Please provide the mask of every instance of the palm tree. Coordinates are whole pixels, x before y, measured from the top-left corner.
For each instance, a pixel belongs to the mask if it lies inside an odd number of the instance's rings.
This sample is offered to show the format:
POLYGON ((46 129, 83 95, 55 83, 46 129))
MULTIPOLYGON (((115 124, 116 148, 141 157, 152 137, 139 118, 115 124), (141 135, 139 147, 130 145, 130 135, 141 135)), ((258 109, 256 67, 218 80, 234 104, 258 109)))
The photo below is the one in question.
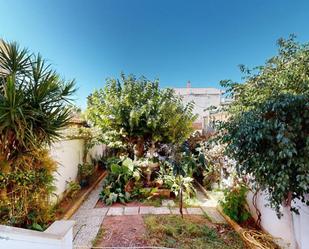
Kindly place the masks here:
POLYGON ((49 199, 53 185, 53 174, 56 168, 55 162, 51 159, 45 147, 61 136, 60 130, 66 126, 71 116, 69 103, 75 90, 73 81, 64 81, 42 58, 40 54, 34 55, 26 49, 22 49, 15 43, 4 43, 0 43, 0 179, 0 223, 26 227, 33 226, 38 228, 38 223, 43 225, 50 220, 52 213, 49 207, 49 199))
POLYGON ((70 110, 67 104, 71 100, 70 96, 75 92, 74 81, 65 82, 46 62, 39 54, 35 55, 31 53, 26 49, 21 49, 16 42, 12 43, 3 43, 0 47, 0 155, 5 156, 7 160, 15 156, 13 152, 19 153, 43 146, 50 143, 60 136, 59 130, 68 124, 67 123, 70 118, 70 110))

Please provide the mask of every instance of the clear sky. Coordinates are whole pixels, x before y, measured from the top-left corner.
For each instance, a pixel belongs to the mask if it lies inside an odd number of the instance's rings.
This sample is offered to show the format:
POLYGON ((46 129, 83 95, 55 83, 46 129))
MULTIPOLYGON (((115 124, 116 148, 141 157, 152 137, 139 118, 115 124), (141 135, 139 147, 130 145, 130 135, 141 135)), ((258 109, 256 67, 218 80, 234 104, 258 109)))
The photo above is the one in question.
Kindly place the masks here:
POLYGON ((96 88, 103 87, 106 77, 118 77, 121 71, 127 74, 144 75, 150 79, 160 78, 161 87, 185 87, 187 80, 191 81, 192 87, 219 87, 219 81, 223 79, 241 80, 237 65, 242 64, 250 66, 260 65, 276 51, 276 40, 280 37, 286 37, 291 33, 296 33, 300 42, 309 41, 309 0, 186 0, 73 0, 0 0, 0 37, 10 41, 14 40, 33 51, 42 53, 66 79, 75 78, 79 89, 76 95, 76 104, 84 108, 86 104, 86 97, 96 88))

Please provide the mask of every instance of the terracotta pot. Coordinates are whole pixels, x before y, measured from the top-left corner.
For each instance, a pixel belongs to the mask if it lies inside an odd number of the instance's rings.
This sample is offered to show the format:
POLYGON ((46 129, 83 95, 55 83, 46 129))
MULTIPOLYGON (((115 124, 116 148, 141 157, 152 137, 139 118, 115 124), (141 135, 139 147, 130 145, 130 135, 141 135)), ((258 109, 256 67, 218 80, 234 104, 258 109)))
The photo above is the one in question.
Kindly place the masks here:
POLYGON ((152 195, 156 196, 160 196, 169 198, 171 194, 171 191, 168 189, 159 189, 152 195))

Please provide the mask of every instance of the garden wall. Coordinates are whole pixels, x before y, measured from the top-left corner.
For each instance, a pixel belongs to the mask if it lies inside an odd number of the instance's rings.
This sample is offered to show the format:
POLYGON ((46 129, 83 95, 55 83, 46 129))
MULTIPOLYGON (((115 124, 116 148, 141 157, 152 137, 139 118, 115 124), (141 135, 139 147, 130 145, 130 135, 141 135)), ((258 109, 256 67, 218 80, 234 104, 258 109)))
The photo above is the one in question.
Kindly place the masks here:
MULTIPOLYGON (((76 180, 78 172, 78 164, 82 162, 84 151, 84 146, 85 144, 83 139, 75 139, 71 140, 65 140, 59 141, 53 144, 50 149, 50 153, 53 159, 58 163, 58 167, 57 172, 55 175, 55 185, 56 189, 54 193, 56 194, 57 198, 55 198, 55 202, 56 200, 61 198, 65 190, 66 190, 67 182, 74 180, 76 180)), ((87 161, 90 162, 90 156, 95 157, 102 155, 105 149, 105 145, 96 145, 90 150, 88 154, 87 161)))
MULTIPOLYGON (((284 207, 282 209, 283 217, 278 218, 275 211, 266 205, 268 204, 267 197, 266 193, 260 193, 257 198, 257 206, 261 213, 261 225, 264 230, 269 233, 276 238, 281 238, 282 246, 285 248, 296 248, 296 244, 294 238, 296 238, 296 241, 300 249, 308 249, 309 247, 309 207, 304 205, 300 202, 296 203, 297 206, 300 207, 300 215, 293 214, 293 223, 291 217, 291 213, 289 209, 284 207)), ((252 198, 253 194, 250 192, 247 197, 247 199, 251 213, 255 219, 257 217, 254 207, 252 203, 252 198)))
POLYGON ((74 221, 56 221, 47 229, 43 232, 13 227, 8 226, 0 225, 0 248, 15 249, 64 249, 73 249, 73 231, 74 221))

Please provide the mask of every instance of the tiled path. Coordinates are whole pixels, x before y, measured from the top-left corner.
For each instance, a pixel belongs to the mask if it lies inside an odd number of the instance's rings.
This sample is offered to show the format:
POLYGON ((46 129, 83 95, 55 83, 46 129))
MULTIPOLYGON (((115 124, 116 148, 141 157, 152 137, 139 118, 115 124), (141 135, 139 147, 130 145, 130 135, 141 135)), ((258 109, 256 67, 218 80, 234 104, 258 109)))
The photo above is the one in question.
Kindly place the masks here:
MULTIPOLYGON (((76 224, 74 228, 74 247, 91 248, 92 242, 95 238, 100 228, 105 216, 137 215, 153 214, 157 215, 170 214, 180 214, 178 207, 154 207, 150 206, 130 207, 117 207, 95 208, 96 203, 97 203, 102 186, 102 181, 90 194, 87 199, 73 216, 71 219, 76 221, 76 224)), ((216 209, 216 202, 208 199, 205 196, 202 192, 198 191, 197 194, 197 198, 200 203, 199 207, 186 208, 182 209, 184 214, 195 215, 206 215, 215 223, 227 223, 216 209)))

